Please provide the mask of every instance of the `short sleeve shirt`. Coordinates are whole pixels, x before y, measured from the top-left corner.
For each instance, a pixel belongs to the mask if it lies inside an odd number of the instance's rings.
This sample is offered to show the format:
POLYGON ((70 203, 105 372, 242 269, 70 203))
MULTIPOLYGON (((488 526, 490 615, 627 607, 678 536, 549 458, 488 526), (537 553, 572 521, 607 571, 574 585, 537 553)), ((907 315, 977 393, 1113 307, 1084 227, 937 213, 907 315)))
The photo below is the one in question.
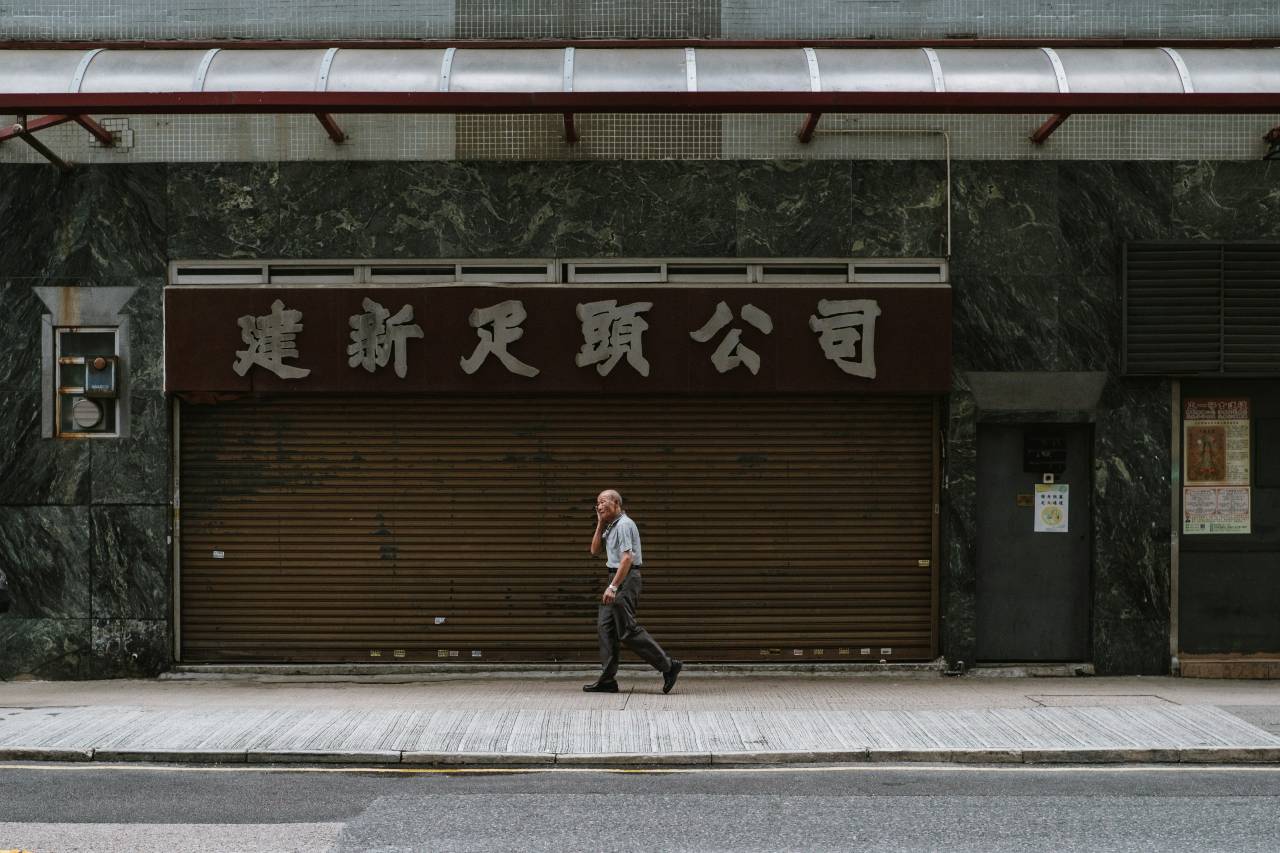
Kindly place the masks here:
POLYGON ((640 538, 637 526, 624 512, 605 529, 603 536, 606 554, 606 564, 609 569, 618 569, 623 554, 629 550, 632 554, 632 566, 639 569, 643 563, 640 538))

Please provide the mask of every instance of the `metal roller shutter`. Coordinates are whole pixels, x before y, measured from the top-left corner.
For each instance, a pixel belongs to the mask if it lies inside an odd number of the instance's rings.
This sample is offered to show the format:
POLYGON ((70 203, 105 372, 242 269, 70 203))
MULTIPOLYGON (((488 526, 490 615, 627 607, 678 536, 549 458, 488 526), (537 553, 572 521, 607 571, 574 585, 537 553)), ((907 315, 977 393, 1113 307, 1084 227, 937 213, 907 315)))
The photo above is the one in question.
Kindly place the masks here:
POLYGON ((601 561, 585 553, 594 524, 594 496, 603 487, 619 487, 642 533, 645 558, 641 620, 673 654, 694 661, 926 659, 936 656, 936 403, 928 397, 871 398, 279 397, 209 405, 183 404, 181 414, 181 638, 185 661, 594 661, 595 602, 606 577, 601 561))

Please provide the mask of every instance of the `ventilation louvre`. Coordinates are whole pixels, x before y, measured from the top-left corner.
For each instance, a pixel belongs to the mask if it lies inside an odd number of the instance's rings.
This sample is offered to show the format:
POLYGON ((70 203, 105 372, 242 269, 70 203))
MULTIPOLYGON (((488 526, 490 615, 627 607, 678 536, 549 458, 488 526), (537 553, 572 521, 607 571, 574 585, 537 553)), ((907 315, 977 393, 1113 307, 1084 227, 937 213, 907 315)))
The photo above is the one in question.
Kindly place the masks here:
POLYGON ((612 263, 572 262, 565 264, 564 281, 572 283, 634 282, 660 282, 665 280, 664 264, 660 263, 626 262, 612 263))
POLYGON ((1248 243, 1133 243, 1126 246, 1124 286, 1124 372, 1129 375, 1176 376, 1280 376, 1280 244, 1248 243))
MULTIPOLYGON (((618 259, 435 259, 352 261, 348 260, 200 261, 178 261, 171 264, 169 285, 270 284, 284 286, 455 283, 513 284, 674 283, 750 285, 898 284, 908 286, 947 284, 947 262, 934 259, 702 258, 686 259, 618 259)), ((1241 261, 1247 266, 1257 258, 1241 261)))
POLYGON ((172 283, 179 284, 258 284, 267 282, 266 268, 260 266, 221 266, 175 265, 172 274, 172 283))
POLYGON ((457 275, 458 281, 495 282, 554 282, 554 264, 547 262, 525 263, 520 262, 484 263, 467 262, 459 265, 457 275))
POLYGON ((359 274, 355 265, 317 265, 279 266, 273 265, 268 267, 269 279, 272 283, 282 282, 287 283, 302 281, 309 283, 353 283, 359 281, 359 274))

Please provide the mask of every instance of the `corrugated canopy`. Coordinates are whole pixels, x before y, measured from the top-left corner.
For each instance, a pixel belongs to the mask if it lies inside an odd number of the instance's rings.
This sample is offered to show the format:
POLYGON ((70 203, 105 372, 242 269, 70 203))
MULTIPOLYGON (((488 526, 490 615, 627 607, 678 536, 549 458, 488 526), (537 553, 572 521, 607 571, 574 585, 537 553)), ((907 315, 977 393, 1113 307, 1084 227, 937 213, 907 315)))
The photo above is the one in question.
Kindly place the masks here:
POLYGON ((479 47, 250 49, 229 47, 205 49, 0 50, 0 112, 167 112, 614 112, 683 111, 778 112, 827 111, 922 112, 1280 112, 1280 48, 1053 48, 635 47, 495 48, 479 47))

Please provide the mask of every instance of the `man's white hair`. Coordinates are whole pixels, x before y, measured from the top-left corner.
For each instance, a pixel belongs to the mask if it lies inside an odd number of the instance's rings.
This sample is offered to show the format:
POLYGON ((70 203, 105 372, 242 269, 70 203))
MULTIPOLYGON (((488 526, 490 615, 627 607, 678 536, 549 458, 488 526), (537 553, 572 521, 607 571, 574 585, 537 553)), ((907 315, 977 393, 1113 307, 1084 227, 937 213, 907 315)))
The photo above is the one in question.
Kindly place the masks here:
POLYGON ((601 492, 601 495, 607 499, 621 506, 623 505, 623 500, 621 495, 617 490, 611 489, 607 489, 601 492))

